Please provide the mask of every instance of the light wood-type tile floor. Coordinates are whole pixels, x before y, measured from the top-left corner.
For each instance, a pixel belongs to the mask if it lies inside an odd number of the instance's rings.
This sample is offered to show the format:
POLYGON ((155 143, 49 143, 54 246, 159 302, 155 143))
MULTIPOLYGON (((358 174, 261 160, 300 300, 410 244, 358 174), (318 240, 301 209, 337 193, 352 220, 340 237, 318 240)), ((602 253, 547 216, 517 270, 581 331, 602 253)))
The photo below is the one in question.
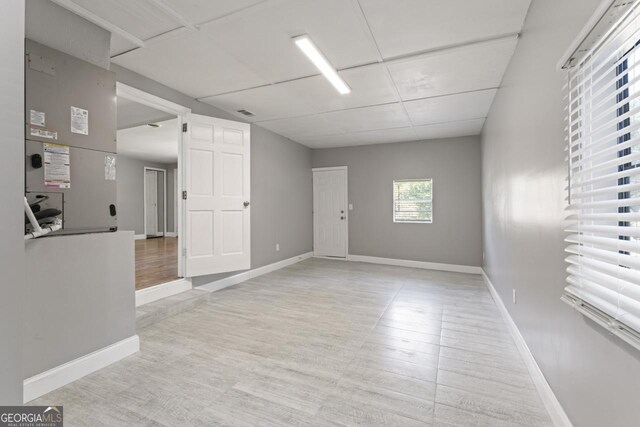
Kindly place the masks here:
POLYGON ((66 426, 356 426, 552 426, 522 360, 480 276, 318 259, 311 259, 210 295, 205 303, 140 330, 141 352, 32 402, 41 405, 63 404, 66 426))
POLYGON ((158 237, 139 240, 135 240, 135 270, 136 290, 142 289, 174 280, 178 278, 178 250, 177 237, 158 237))

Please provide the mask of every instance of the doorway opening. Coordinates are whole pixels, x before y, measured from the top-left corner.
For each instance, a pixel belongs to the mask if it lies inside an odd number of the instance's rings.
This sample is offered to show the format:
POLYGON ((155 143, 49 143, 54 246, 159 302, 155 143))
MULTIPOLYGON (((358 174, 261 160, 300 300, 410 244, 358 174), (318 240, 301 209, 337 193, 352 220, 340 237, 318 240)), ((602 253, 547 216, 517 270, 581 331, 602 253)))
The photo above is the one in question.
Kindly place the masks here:
MULTIPOLYGON (((135 235, 135 276, 136 300, 140 290, 148 291, 160 285, 174 284, 184 276, 182 248, 182 206, 179 195, 182 182, 181 154, 182 122, 190 110, 119 83, 117 89, 117 149, 118 153, 117 168, 117 190, 118 230, 133 231, 135 235)), ((144 300, 150 300, 148 294, 144 300)))

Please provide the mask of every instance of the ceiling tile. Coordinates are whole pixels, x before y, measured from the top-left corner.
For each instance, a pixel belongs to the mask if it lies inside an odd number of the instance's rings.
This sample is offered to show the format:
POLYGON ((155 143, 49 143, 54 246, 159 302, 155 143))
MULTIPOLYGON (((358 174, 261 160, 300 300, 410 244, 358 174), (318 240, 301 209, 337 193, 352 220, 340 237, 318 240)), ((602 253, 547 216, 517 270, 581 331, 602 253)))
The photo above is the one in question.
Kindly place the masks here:
POLYGON ((472 120, 445 123, 413 127, 419 140, 429 139, 448 138, 467 136, 480 135, 485 119, 484 118, 472 120))
POLYGON ((73 2, 89 11, 118 26, 129 33, 143 40, 176 28, 180 26, 175 19, 150 2, 144 1, 116 0, 99 1, 97 0, 73 0, 73 2))
POLYGON ((392 6, 388 0, 359 0, 383 57, 386 58, 458 44, 474 40, 489 38, 505 34, 520 32, 531 0, 394 0, 392 6))
POLYGON ((410 101, 404 103, 406 110, 413 125, 423 125, 465 120, 484 118, 487 116, 496 93, 498 89, 490 89, 481 91, 410 101))
POLYGON ((374 106, 345 110, 322 114, 335 128, 347 132, 357 132, 364 131, 406 127, 411 125, 400 103, 374 106))
POLYGON ((518 40, 514 38, 505 40, 496 41, 424 55, 416 58, 393 62, 388 67, 403 100, 408 100, 498 87, 515 49, 518 40))
POLYGON ((257 124, 281 135, 294 139, 300 137, 323 135, 328 135, 341 133, 331 121, 322 115, 312 115, 308 116, 288 118, 262 122, 257 124))
POLYGON ((241 117, 246 118, 236 113, 240 109, 246 109, 256 114, 254 118, 248 118, 253 121, 260 121, 307 115, 350 108, 355 108, 370 105, 391 103, 397 101, 393 86, 383 68, 379 64, 345 71, 340 73, 353 90, 349 95, 340 95, 327 81, 323 76, 315 76, 275 85, 271 85, 243 91, 200 99, 205 102, 241 117))
POLYGON ((187 32, 180 36, 120 55, 111 61, 115 63, 193 97, 199 97, 204 94, 224 92, 262 85, 268 82, 258 70, 254 70, 239 61, 233 56, 220 47, 214 36, 205 30, 197 32, 187 32))
POLYGON ((201 24, 215 19, 219 19, 263 2, 265 0, 163 0, 180 14, 188 21, 194 24, 201 24))
POLYGON ((352 1, 338 0, 282 0, 268 3, 268 7, 256 7, 252 13, 239 14, 238 18, 217 21, 203 26, 216 40, 219 46, 235 56, 239 61, 262 73, 269 82, 277 82, 316 74, 317 70, 292 41, 292 37, 303 34, 308 34, 334 67, 338 69, 377 61, 377 50, 360 16, 360 12, 352 1))
POLYGON ((341 0, 325 0, 321 2, 310 0, 290 0, 264 3, 232 16, 202 25, 198 32, 189 32, 116 57, 114 62, 190 95, 200 98, 308 76, 316 75, 318 71, 292 40, 292 36, 308 34, 336 69, 375 62, 377 58, 377 52, 352 2, 341 0))

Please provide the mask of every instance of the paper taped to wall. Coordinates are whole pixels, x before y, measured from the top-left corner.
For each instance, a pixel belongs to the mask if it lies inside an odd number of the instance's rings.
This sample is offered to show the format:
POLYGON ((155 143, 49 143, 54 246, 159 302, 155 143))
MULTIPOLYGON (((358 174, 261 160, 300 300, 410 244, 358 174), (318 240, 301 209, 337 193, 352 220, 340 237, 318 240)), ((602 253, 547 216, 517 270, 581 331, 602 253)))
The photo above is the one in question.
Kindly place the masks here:
POLYGON ((62 188, 66 189, 70 188, 70 151, 69 146, 47 143, 43 143, 44 159, 44 176, 45 186, 51 188, 62 188))
POLYGON ((114 155, 106 155, 105 158, 105 180, 111 181, 115 181, 116 179, 116 156, 114 155))
POLYGON ((30 110, 30 124, 36 126, 40 126, 44 127, 45 125, 45 117, 46 117, 44 112, 42 112, 34 110, 30 110))
POLYGON ((72 106, 71 107, 71 132, 77 134, 88 135, 89 131, 88 116, 89 113, 88 110, 72 106))
POLYGON ((44 129, 32 128, 30 128, 30 135, 33 136, 37 137, 50 139, 57 140, 58 136, 56 131, 52 131, 44 129))

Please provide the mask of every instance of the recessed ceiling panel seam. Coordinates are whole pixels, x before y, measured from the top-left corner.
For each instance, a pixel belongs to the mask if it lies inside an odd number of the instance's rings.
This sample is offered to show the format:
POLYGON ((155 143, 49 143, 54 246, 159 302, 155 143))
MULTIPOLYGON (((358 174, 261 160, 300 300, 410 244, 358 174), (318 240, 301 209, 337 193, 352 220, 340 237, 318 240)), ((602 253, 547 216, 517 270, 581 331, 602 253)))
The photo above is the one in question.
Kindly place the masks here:
MULTIPOLYGON (((458 45, 436 50, 422 51, 395 58, 386 59, 381 62, 373 62, 335 69, 339 72, 358 69, 364 69, 368 67, 384 67, 388 69, 386 66, 407 61, 420 59, 435 55, 452 52, 459 49, 463 49, 468 47, 479 46, 494 42, 503 41, 516 38, 519 34, 515 33, 500 37, 500 38, 485 39, 474 41, 464 45, 458 45)), ((290 79, 276 81, 272 83, 254 86, 236 90, 201 96, 196 98, 199 101, 209 98, 213 98, 219 96, 234 94, 249 90, 257 89, 270 86, 278 85, 311 78, 321 75, 318 73, 302 76, 290 79)))
MULTIPOLYGON (((295 119, 319 116, 330 113, 363 109, 374 107, 398 104, 401 102, 395 101, 396 102, 379 103, 341 109, 328 110, 314 113, 292 116, 286 116, 263 120, 258 120, 251 122, 255 124, 260 124, 289 119, 295 119)), ((408 102, 443 98, 458 95, 462 95, 495 90, 500 89, 497 87, 489 87, 480 89, 468 91, 456 92, 445 94, 426 97, 408 99, 404 102, 408 102)))

